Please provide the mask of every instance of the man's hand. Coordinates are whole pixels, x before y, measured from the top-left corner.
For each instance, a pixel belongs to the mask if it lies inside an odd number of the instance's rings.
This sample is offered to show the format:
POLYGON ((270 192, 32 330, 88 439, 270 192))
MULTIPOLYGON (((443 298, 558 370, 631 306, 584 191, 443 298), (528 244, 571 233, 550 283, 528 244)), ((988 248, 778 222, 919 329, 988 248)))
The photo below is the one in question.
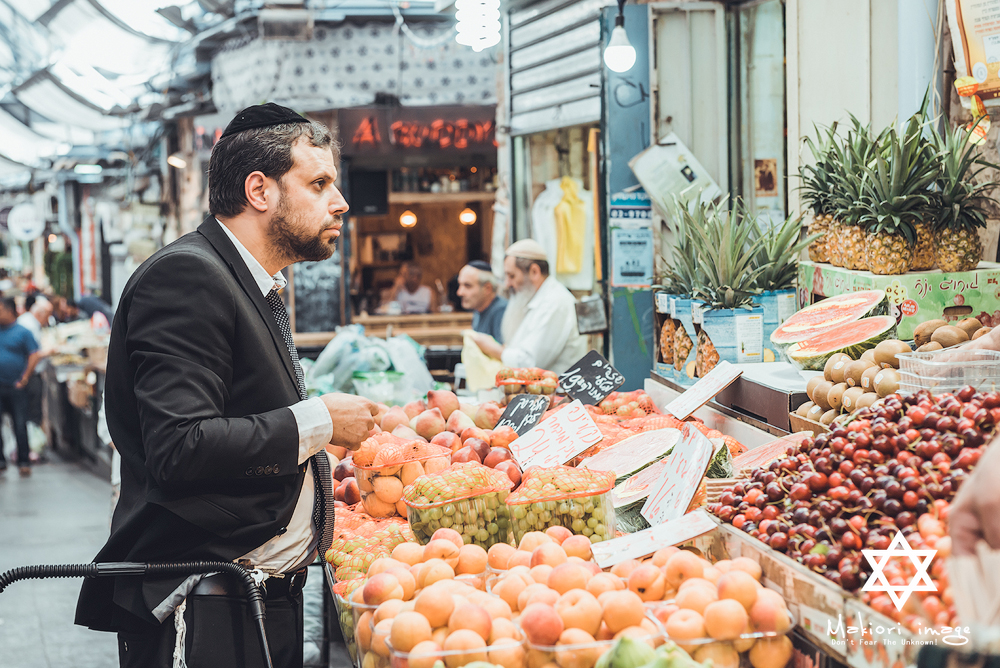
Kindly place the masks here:
POLYGON ((333 423, 333 436, 330 443, 345 447, 350 450, 357 450, 360 446, 361 442, 368 438, 375 424, 374 417, 378 412, 377 404, 366 398, 358 396, 338 393, 328 393, 321 397, 329 412, 333 423))
POLYGON ((504 350, 504 346, 497 342, 489 335, 482 333, 475 333, 472 338, 483 352, 489 356, 496 359, 500 359, 504 350))
POLYGON ((955 555, 974 555, 977 541, 984 540, 994 550, 1000 549, 1000 487, 996 483, 1000 473, 1000 445, 995 438, 993 443, 989 445, 977 465, 973 473, 962 486, 949 509, 948 521, 952 543, 952 550, 955 555))

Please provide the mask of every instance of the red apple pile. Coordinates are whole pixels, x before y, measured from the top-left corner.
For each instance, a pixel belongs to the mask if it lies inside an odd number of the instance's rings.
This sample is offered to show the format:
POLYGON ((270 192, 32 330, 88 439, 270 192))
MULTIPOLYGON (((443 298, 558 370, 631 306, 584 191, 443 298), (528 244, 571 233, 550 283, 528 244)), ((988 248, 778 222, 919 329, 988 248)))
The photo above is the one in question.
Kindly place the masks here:
MULTIPOLYGON (((834 424, 832 431, 789 448, 787 456, 753 472, 749 480, 729 487, 709 509, 722 519, 821 574, 850 592, 858 591, 871 572, 861 549, 887 549, 899 530, 914 547, 937 549, 940 565, 951 548, 944 525, 951 500, 978 461, 988 439, 1000 423, 1000 392, 981 393, 971 386, 955 392, 933 396, 927 391, 909 395, 890 394, 877 404, 857 412, 846 424, 834 424)), ((921 619, 937 622, 956 619, 943 567, 935 563, 931 574, 941 593, 931 598, 924 592, 921 605, 911 605, 896 617, 910 626, 921 619)), ((873 606, 888 614, 895 609, 874 596, 873 606)), ((905 583, 906 572, 899 566, 890 575, 905 583)))
POLYGON ((503 472, 509 477, 516 488, 521 482, 521 470, 513 460, 509 444, 519 436, 512 428, 505 426, 494 430, 484 430, 477 427, 468 427, 459 435, 449 432, 444 432, 432 438, 431 443, 448 447, 452 450, 451 463, 475 462, 503 472))
POLYGON ((361 502, 361 494, 355 476, 354 466, 351 458, 347 457, 339 462, 335 467, 333 472, 333 476, 335 484, 335 505, 342 504, 344 508, 361 502))

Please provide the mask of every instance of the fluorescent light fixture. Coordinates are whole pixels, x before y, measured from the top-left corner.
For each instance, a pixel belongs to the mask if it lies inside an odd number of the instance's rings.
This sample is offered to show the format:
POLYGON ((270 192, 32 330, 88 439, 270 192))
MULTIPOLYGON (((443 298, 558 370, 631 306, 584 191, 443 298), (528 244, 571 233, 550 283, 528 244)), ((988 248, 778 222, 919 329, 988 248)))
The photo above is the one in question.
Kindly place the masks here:
POLYGON ((167 164, 178 169, 182 169, 186 168, 187 164, 186 160, 183 159, 179 153, 174 153, 169 156, 166 160, 167 164))
POLYGON ((73 171, 77 174, 86 175, 97 175, 102 173, 103 169, 99 164, 76 164, 73 171))
POLYGON ((469 47, 478 52, 496 45, 500 42, 500 0, 456 0, 455 5, 456 10, 457 30, 456 42, 469 47))
POLYGON ((636 63, 636 51, 629 41, 624 26, 625 22, 623 11, 625 0, 618 0, 619 12, 615 20, 615 26, 612 31, 610 39, 603 56, 606 66, 614 72, 621 73, 628 71, 636 63))
POLYGON ((467 226, 471 226, 476 222, 477 218, 475 211, 467 207, 459 215, 459 219, 462 224, 467 226))
POLYGON ((417 222, 417 216, 413 212, 409 210, 405 210, 400 216, 399 221, 401 226, 405 228, 411 228, 415 226, 417 222))

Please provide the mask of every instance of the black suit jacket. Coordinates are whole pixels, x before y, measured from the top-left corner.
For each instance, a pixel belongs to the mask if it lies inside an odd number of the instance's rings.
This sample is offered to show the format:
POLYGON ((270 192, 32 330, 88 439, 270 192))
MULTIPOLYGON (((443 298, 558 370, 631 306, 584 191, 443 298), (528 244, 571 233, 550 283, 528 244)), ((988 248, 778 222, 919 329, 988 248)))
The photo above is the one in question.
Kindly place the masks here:
MULTIPOLYGON (((151 256, 127 282, 114 320, 108 358, 105 397, 109 431, 122 458, 121 491, 109 541, 94 560, 98 562, 135 561, 234 560, 283 532, 300 495, 306 466, 298 466, 298 429, 289 406, 300 401, 293 369, 283 338, 271 311, 241 256, 217 221, 210 217, 199 228, 151 256)), ((138 630, 156 621, 150 612, 185 578, 161 579, 120 577, 86 580, 78 602, 76 623, 98 630, 138 630)))

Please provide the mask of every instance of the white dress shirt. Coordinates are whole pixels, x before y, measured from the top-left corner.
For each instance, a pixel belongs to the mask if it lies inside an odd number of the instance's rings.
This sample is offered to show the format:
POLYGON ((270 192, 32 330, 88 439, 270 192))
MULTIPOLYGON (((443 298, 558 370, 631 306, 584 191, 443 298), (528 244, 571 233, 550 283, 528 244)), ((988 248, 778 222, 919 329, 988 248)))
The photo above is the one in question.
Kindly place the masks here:
MULTIPOLYGON (((285 533, 276 537, 241 558, 266 571, 281 573, 306 564, 314 558, 312 554, 317 548, 318 540, 312 518, 315 495, 312 467, 307 465, 304 480, 299 499, 285 533)), ((289 407, 295 417, 299 435, 299 447, 298 464, 303 464, 317 452, 324 452, 333 435, 333 425, 328 409, 318 396, 297 403, 289 407)), ((272 289, 281 290, 286 284, 286 278, 279 272, 272 276, 236 237, 228 227, 220 222, 222 228, 230 239, 243 259, 262 294, 266 296, 272 289)))
POLYGON ((510 341, 506 343, 501 359, 505 366, 513 368, 537 367, 561 373, 567 370, 587 353, 587 338, 578 332, 575 304, 576 300, 566 287, 549 275, 528 304, 526 315, 510 341))
POLYGON ((39 346, 41 342, 42 327, 41 324, 30 311, 19 315, 16 322, 30 331, 39 346))

